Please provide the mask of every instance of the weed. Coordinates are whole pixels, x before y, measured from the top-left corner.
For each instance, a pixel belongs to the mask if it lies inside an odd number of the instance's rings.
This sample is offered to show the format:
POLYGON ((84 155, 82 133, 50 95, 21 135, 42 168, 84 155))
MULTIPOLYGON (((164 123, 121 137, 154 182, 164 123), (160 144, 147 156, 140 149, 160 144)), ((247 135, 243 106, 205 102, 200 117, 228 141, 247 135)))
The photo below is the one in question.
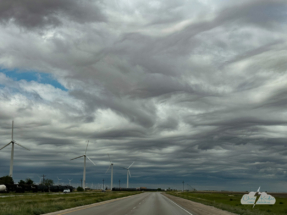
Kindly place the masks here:
POLYGON ((44 214, 44 211, 40 208, 37 208, 33 209, 32 213, 33 211, 33 215, 39 215, 44 214))

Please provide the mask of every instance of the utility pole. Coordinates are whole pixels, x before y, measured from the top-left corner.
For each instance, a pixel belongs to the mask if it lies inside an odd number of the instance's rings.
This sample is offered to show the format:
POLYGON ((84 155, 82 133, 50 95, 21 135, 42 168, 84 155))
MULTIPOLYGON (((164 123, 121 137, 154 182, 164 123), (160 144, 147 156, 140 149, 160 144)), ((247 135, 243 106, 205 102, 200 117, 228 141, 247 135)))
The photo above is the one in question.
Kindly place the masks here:
POLYGON ((103 190, 105 190, 104 187, 104 178, 103 181, 103 190))
POLYGON ((120 187, 120 179, 119 181, 119 189, 120 187))
POLYGON ((182 190, 184 193, 184 181, 182 182, 183 184, 183 190, 182 190))

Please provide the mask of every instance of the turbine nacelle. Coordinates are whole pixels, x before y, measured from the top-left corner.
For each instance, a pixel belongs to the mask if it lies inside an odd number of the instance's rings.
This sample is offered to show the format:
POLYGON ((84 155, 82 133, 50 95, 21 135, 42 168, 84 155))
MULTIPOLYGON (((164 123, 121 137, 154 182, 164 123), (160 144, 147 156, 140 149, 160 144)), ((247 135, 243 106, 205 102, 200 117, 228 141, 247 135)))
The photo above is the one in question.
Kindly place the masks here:
POLYGON ((108 155, 110 163, 109 167, 106 172, 106 173, 111 169, 109 168, 113 167, 113 164, 110 158, 109 153, 108 155))

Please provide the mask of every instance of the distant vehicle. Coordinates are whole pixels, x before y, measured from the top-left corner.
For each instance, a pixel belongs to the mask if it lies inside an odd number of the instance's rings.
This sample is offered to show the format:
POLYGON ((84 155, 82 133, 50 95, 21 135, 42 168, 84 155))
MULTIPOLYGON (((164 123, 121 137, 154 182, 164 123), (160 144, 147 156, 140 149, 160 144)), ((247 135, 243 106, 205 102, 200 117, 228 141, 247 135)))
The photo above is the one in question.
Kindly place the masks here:
POLYGON ((62 192, 65 193, 70 193, 70 189, 66 189, 62 192))
POLYGON ((0 185, 0 192, 7 192, 7 189, 5 185, 0 185))

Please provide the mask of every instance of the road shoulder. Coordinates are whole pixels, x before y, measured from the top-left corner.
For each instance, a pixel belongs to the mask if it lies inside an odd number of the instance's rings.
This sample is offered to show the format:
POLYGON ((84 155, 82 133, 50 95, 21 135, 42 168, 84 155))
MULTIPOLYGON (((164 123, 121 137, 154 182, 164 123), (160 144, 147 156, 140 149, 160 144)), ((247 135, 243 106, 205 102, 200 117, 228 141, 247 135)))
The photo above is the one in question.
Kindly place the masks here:
POLYGON ((201 203, 194 202, 190 200, 185 199, 178 197, 173 196, 165 193, 160 193, 165 196, 180 206, 189 211, 194 215, 236 215, 236 214, 219 209, 212 206, 205 205, 201 203))

